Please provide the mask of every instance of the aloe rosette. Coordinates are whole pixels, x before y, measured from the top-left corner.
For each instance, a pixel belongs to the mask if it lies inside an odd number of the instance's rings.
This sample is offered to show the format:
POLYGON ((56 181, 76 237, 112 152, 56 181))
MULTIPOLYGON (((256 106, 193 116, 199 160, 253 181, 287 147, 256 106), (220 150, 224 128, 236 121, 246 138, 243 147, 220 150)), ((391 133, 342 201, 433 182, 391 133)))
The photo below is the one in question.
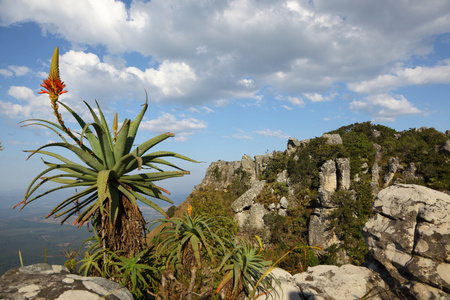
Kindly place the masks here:
MULTIPOLYGON (((67 105, 58 100, 59 95, 63 94, 65 85, 59 78, 58 59, 58 48, 56 48, 52 61, 50 74, 42 86, 46 89, 40 93, 48 93, 58 123, 40 119, 29 119, 24 126, 37 125, 50 130, 57 134, 62 141, 44 145, 35 150, 27 150, 31 155, 40 154, 56 159, 57 162, 42 161, 48 167, 32 180, 25 194, 25 199, 16 206, 22 205, 21 210, 30 203, 53 192, 64 189, 75 188, 80 190, 57 205, 47 216, 63 217, 61 224, 70 218, 76 216, 74 224, 80 226, 96 217, 103 239, 107 236, 106 232, 117 226, 118 220, 123 223, 133 214, 141 221, 142 215, 137 205, 139 201, 153 208, 160 213, 166 216, 164 210, 149 198, 159 199, 172 203, 164 194, 169 192, 153 183, 160 180, 186 175, 190 173, 165 160, 171 157, 193 162, 195 161, 183 155, 168 151, 148 152, 155 146, 175 135, 171 133, 166 133, 156 136, 137 146, 133 145, 142 119, 148 107, 147 97, 142 109, 133 121, 125 119, 119 131, 116 113, 111 132, 101 109, 97 103, 98 115, 88 103, 84 102, 91 114, 93 122, 87 123, 67 105), (75 119, 80 127, 81 132, 75 133, 66 127, 58 110, 58 104, 64 107, 75 119), (73 153, 82 163, 77 163, 60 154, 48 151, 48 148, 59 148, 73 153), (37 189, 47 182, 57 182, 58 186, 35 196, 37 189), (160 168, 164 166, 175 168, 175 171, 165 171, 160 168), (134 173, 143 169, 153 172, 134 173), (53 176, 54 171, 62 172, 53 176)), ((125 230, 117 229, 121 235, 126 234, 125 230)))

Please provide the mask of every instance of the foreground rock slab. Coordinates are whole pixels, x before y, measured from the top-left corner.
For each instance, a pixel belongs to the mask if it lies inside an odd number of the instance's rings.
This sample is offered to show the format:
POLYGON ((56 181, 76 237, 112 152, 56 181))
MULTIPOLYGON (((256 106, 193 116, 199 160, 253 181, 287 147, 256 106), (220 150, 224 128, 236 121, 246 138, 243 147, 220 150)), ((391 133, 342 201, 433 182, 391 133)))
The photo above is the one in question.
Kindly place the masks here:
POLYGON ((422 186, 398 184, 387 188, 379 192, 373 206, 376 215, 366 223, 363 233, 371 255, 386 269, 390 277, 386 280, 392 283, 401 292, 402 296, 408 299, 450 299, 450 196, 446 194, 422 186))
POLYGON ((393 299, 388 287, 377 273, 367 268, 348 264, 340 267, 331 265, 321 265, 308 268, 307 272, 300 273, 293 276, 303 298, 309 300, 330 300, 359 299, 366 296, 368 298, 373 300, 382 299, 393 299))
POLYGON ((16 300, 27 299, 34 299, 83 300, 96 300, 100 298, 108 300, 132 300, 133 296, 125 287, 104 278, 96 277, 84 277, 72 274, 64 266, 44 264, 37 264, 8 270, 4 275, 0 277, 0 299, 12 299, 16 300))

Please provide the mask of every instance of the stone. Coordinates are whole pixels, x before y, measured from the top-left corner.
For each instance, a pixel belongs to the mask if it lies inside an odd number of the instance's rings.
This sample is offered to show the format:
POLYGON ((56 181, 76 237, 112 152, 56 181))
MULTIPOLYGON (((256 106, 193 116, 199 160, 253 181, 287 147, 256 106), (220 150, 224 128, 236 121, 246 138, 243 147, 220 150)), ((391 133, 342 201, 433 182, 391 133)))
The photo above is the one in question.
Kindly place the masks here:
POLYGON ((250 208, 254 201, 254 200, 260 193, 264 187, 265 183, 265 181, 254 181, 250 189, 248 190, 232 203, 231 207, 234 212, 236 213, 241 212, 246 209, 250 208))
POLYGON ((410 162, 403 172, 403 174, 405 181, 412 181, 423 180, 423 176, 417 174, 417 168, 413 162, 410 162))
POLYGON ((388 169, 385 176, 383 176, 384 187, 385 187, 389 186, 394 178, 394 177, 398 170, 399 171, 403 170, 403 166, 401 166, 401 165, 398 158, 396 157, 390 157, 388 161, 388 169))
POLYGON ((372 135, 375 139, 376 138, 380 136, 381 136, 381 131, 375 130, 373 130, 372 135))
POLYGON ((330 228, 330 216, 335 209, 319 208, 315 208, 310 218, 308 230, 308 244, 311 246, 318 247, 324 250, 328 249, 331 245, 335 244, 339 244, 340 242, 336 235, 330 228))
POLYGON ((299 274, 295 274, 293 277, 299 288, 304 299, 311 300, 323 299, 330 300, 342 300, 361 299, 366 296, 371 299, 393 299, 388 287, 377 273, 364 267, 347 264, 340 267, 329 265, 321 265, 313 267, 309 267, 307 271, 299 274))
POLYGON ((69 273, 68 269, 63 266, 42 263, 8 270, 4 275, 0 277, 0 299, 47 299, 76 300, 80 299, 87 300, 96 300, 101 298, 108 300, 132 300, 133 296, 127 289, 119 284, 104 278, 96 277, 85 277, 69 273))
POLYGON ((450 155, 450 140, 446 140, 446 142, 440 147, 439 151, 442 153, 447 154, 445 155, 450 155))
POLYGON ((255 161, 249 156, 251 155, 244 155, 241 160, 241 166, 244 171, 250 174, 250 179, 251 181, 256 180, 256 166, 255 161))
POLYGON ((285 198, 287 197, 282 197, 280 200, 280 208, 285 209, 287 209, 289 205, 289 203, 287 199, 285 198))
POLYGON ((195 191, 203 187, 212 187, 218 190, 225 190, 231 183, 235 175, 235 170, 239 168, 242 163, 238 161, 228 162, 220 160, 216 162, 212 162, 205 172, 205 176, 202 181, 199 185, 195 187, 195 191))
POLYGON ((255 155, 255 169, 256 179, 259 179, 266 167, 270 159, 273 155, 272 153, 269 153, 265 155, 255 155))
POLYGON ((276 209, 276 205, 273 203, 272 203, 268 205, 268 209, 271 211, 274 211, 276 209))
POLYGON ((265 295, 261 295, 255 299, 260 300, 301 300, 299 288, 298 288, 294 278, 290 273, 280 268, 275 268, 271 271, 271 275, 279 282, 277 283, 274 279, 272 282, 272 286, 275 288, 269 294, 265 295))
POLYGON ((288 181, 288 174, 287 170, 284 170, 278 174, 277 175, 276 181, 280 183, 287 183, 288 181))
POLYGON ((337 188, 337 183, 336 166, 335 162, 332 160, 327 160, 321 167, 320 174, 319 172, 320 187, 325 190, 330 192, 334 192, 337 188))
POLYGON ((396 283, 406 298, 417 299, 450 299, 450 238, 450 195, 417 185, 403 184, 396 184, 380 191, 373 205, 373 209, 376 214, 365 225, 363 232, 369 250, 374 259, 381 263, 387 271, 391 280, 396 283), (429 298, 422 298, 424 294, 434 296, 429 298))
POLYGON ((337 179, 337 189, 342 190, 346 190, 350 189, 351 180, 350 179, 350 159, 348 158, 338 158, 336 159, 337 179))
POLYGON ((323 134, 322 137, 327 138, 327 144, 330 145, 337 145, 342 144, 342 139, 340 135, 338 134, 323 134))

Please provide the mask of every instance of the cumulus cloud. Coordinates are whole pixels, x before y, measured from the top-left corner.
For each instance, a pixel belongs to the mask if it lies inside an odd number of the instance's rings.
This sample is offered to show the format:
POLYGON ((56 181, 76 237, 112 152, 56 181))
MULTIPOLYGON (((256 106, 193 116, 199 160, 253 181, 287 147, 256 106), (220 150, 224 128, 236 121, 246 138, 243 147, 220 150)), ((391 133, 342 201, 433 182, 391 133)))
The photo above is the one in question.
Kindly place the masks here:
POLYGON ((380 94, 376 95, 372 95, 367 97, 363 100, 355 100, 349 104, 351 109, 357 112, 362 112, 372 117, 374 121, 395 121, 396 117, 408 115, 420 114, 421 110, 417 108, 411 103, 402 95, 393 96, 386 94, 380 94))
POLYGON ((434 84, 450 84, 450 60, 445 60, 439 65, 431 67, 419 66, 412 68, 405 68, 398 70, 393 74, 387 74, 378 76, 374 79, 361 82, 347 84, 350 90, 360 93, 373 93, 389 91, 403 86, 434 84))
MULTIPOLYGON (((74 45, 104 46, 109 54, 102 61, 88 53, 83 56, 80 52, 66 53, 66 62, 80 65, 69 78, 79 81, 69 82, 75 92, 84 89, 100 90, 97 81, 88 80, 84 75, 89 71, 89 76, 102 77, 112 90, 110 96, 117 97, 148 86, 153 95, 153 101, 168 101, 191 104, 214 103, 219 106, 228 104, 230 100, 255 98, 267 86, 272 86, 282 95, 301 95, 311 101, 325 101, 329 99, 319 97, 335 83, 346 82, 369 81, 380 74, 385 74, 399 61, 406 61, 414 55, 426 55, 433 51, 433 40, 428 37, 448 32, 450 1, 429 0, 425 9, 421 0, 399 1, 381 0, 376 2, 360 1, 356 6, 353 0, 327 1, 288 0, 279 2, 239 0, 229 1, 178 1, 172 0, 132 1, 128 7, 120 1, 109 0, 87 1, 68 0, 55 2, 28 0, 4 1, 0 2, 0 25, 7 26, 29 21, 38 23, 43 31, 66 39, 74 45), (118 58, 125 52, 139 53, 157 63, 151 68, 139 69, 134 66, 127 66, 118 58)), ((2 69, 0 74, 7 76, 13 71, 2 69)), ((302 106, 299 97, 291 105, 302 106)))
POLYGON ((206 122, 198 119, 192 118, 177 119, 177 117, 172 114, 168 113, 163 113, 156 119, 146 121, 142 122, 140 128, 143 130, 148 130, 157 133, 170 132, 175 133, 175 141, 186 141, 188 137, 196 132, 207 128, 208 126, 206 122))
POLYGON ((254 132, 260 135, 270 137, 274 137, 286 139, 289 138, 289 135, 288 135, 281 130, 276 130, 276 131, 268 129, 263 130, 254 132))

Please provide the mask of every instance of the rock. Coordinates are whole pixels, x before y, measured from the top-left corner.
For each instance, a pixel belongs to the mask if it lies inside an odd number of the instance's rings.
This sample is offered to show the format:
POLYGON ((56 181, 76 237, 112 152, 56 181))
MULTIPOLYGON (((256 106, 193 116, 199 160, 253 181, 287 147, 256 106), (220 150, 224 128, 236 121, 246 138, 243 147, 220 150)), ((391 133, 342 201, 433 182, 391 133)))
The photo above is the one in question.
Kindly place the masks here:
POLYGON ((265 181, 254 181, 250 189, 248 190, 232 203, 231 207, 234 212, 236 213, 241 212, 246 209, 250 208, 254 201, 254 200, 260 193, 264 187, 265 183, 265 181))
POLYGON ((290 273, 280 268, 274 268, 271 272, 272 276, 276 278, 278 282, 278 285, 273 279, 272 283, 274 290, 267 295, 262 295, 256 298, 258 300, 301 300, 299 288, 298 288, 294 278, 290 273))
POLYGON ((202 181, 199 185, 194 188, 199 189, 206 186, 211 186, 218 190, 225 190, 231 183, 235 175, 235 170, 239 168, 241 164, 239 161, 228 162, 220 160, 216 162, 212 162, 206 171, 205 176, 202 181))
POLYGON ((376 162, 380 162, 383 156, 383 154, 382 147, 378 144, 374 143, 373 146, 375 149, 375 160, 376 162))
POLYGON ((389 274, 391 280, 395 282, 402 292, 404 297, 411 299, 450 299, 450 196, 446 194, 422 186, 402 184, 391 186, 379 192, 373 206, 376 215, 367 222, 363 230, 363 234, 371 254, 376 260, 382 264, 389 274))
POLYGON ((337 183, 336 166, 335 162, 332 160, 327 160, 321 167, 320 174, 319 172, 320 187, 325 190, 330 192, 334 192, 337 188, 337 183))
POLYGON ((276 209, 276 205, 274 203, 270 203, 272 204, 268 205, 268 209, 271 211, 274 211, 276 209))
POLYGON ((288 174, 287 170, 284 170, 278 174, 277 175, 276 181, 280 183, 287 183, 288 181, 288 174))
POLYGON ((252 181, 256 179, 256 165, 254 160, 248 155, 244 155, 241 160, 241 166, 244 171, 250 174, 250 178, 252 181))
POLYGON ((376 138, 380 136, 381 136, 381 131, 375 130, 373 130, 372 135, 375 139, 376 138))
POLYGON ((57 265, 50 265, 42 263, 8 270, 0 279, 0 299, 46 299, 77 300, 81 299, 86 300, 96 300, 100 298, 112 300, 118 299, 128 300, 132 300, 133 296, 126 288, 112 281, 98 277, 83 277, 78 275, 70 274, 66 267, 57 265))
POLYGON ((310 300, 344 300, 359 299, 367 295, 371 299, 392 299, 388 287, 377 273, 364 267, 356 266, 347 264, 340 267, 329 265, 321 265, 308 268, 307 272, 300 273, 293 276, 302 293, 303 299, 310 300))
POLYGON ((280 208, 285 209, 287 209, 289 204, 288 199, 287 201, 286 197, 282 197, 280 201, 280 208))
POLYGON ((384 187, 385 187, 389 186, 394 178, 394 177, 398 170, 403 170, 403 166, 400 165, 399 160, 397 157, 390 157, 388 161, 388 170, 385 176, 383 176, 384 187))
POLYGON ((423 176, 417 174, 417 168, 413 162, 411 162, 405 169, 403 173, 404 178, 406 181, 410 181, 423 180, 423 176))
POLYGON ((337 179, 337 189, 342 190, 346 190, 350 189, 351 180, 350 179, 350 159, 348 158, 338 158, 336 159, 337 179))
POLYGON ((336 235, 330 228, 330 216, 334 209, 320 208, 315 208, 310 218, 308 232, 308 244, 311 246, 318 247, 324 250, 328 249, 331 245, 335 244, 339 244, 340 242, 336 235))
POLYGON ((446 130, 445 135, 448 137, 450 137, 450 130, 446 130))
POLYGON ((265 155, 255 155, 255 167, 256 179, 259 179, 262 173, 265 169, 270 159, 273 155, 272 153, 269 153, 265 155))
POLYGON ((327 138, 327 144, 330 145, 335 145, 342 144, 342 139, 339 134, 323 134, 322 137, 327 138))
POLYGON ((439 150, 442 154, 443 153, 447 155, 450 155, 450 140, 445 140, 447 141, 443 144, 439 150))

